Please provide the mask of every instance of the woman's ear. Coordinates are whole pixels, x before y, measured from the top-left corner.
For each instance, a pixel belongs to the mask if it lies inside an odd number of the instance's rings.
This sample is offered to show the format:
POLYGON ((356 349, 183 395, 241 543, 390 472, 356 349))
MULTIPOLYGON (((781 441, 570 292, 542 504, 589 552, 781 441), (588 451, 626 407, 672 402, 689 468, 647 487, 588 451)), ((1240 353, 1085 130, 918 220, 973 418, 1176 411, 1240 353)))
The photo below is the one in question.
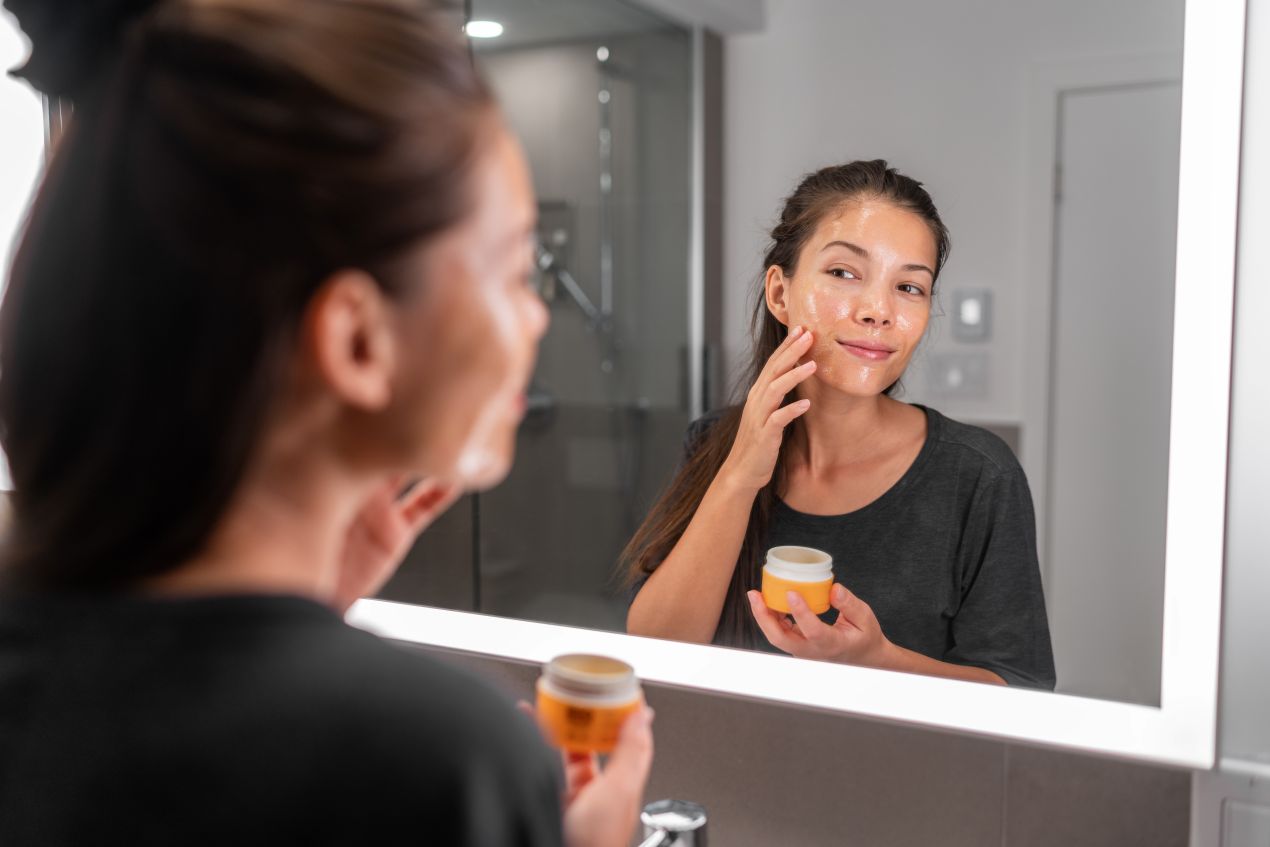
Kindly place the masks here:
POLYGON ((788 281, 779 265, 772 265, 766 272, 764 281, 766 305, 768 309, 777 320, 785 326, 789 326, 788 309, 786 301, 788 294, 788 281))
POLYGON ((385 293, 369 274, 358 270, 344 270, 333 275, 324 282, 309 304, 304 321, 305 346, 320 380, 343 402, 365 411, 376 411, 385 408, 392 399, 392 388, 397 359, 392 322, 392 308, 385 293))

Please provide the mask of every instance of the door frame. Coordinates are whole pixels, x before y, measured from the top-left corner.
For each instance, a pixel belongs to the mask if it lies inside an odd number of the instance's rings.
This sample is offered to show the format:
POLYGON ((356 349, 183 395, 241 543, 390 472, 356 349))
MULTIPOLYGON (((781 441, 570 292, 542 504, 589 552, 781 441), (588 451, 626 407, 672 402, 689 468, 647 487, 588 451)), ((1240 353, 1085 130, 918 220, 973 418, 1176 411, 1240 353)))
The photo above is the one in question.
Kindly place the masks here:
POLYGON ((1037 63, 1031 69, 1028 89, 1025 206, 1026 217, 1025 270, 1022 289, 1024 343, 1020 459, 1029 480, 1037 521, 1037 543, 1043 581, 1050 583, 1050 464, 1051 400, 1054 370, 1054 303, 1057 169, 1061 130, 1061 98, 1078 91, 1164 83, 1182 83, 1182 56, 1178 54, 1156 53, 1037 63))

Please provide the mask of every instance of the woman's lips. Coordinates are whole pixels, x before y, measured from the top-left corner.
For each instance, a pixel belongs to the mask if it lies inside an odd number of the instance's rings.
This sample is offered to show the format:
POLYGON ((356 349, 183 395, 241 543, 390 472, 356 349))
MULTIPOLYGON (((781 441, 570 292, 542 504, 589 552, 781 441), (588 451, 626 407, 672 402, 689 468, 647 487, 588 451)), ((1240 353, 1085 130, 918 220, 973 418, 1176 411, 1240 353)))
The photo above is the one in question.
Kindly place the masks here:
POLYGON ((890 357, 894 351, 888 348, 876 345, 864 343, 842 342, 840 340, 839 344, 848 352, 860 358, 872 361, 881 361, 890 357))

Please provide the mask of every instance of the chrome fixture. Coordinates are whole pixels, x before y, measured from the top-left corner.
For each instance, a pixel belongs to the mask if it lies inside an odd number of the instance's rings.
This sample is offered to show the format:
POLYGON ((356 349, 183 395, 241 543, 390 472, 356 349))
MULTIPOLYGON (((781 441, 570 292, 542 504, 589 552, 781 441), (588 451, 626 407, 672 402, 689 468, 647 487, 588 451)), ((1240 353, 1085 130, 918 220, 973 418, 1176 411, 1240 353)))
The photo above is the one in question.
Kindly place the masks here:
POLYGON ((706 847, 707 841, 706 833, 707 817, 704 807, 699 804, 687 801, 668 799, 653 802, 645 806, 641 815, 645 839, 639 847, 706 847))

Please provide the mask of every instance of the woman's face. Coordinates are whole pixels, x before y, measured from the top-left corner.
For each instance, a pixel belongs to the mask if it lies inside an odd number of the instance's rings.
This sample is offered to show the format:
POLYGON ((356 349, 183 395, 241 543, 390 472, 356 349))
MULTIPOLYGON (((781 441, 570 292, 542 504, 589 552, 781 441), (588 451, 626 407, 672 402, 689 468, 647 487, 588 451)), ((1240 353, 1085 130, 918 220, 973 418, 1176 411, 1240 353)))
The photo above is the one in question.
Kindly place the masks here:
POLYGON ((785 277, 778 267, 769 268, 766 279, 767 305, 775 317, 786 326, 800 325, 814 332, 813 348, 807 357, 817 362, 816 381, 852 396, 878 395, 901 377, 922 337, 929 319, 937 251, 934 235, 922 217, 883 199, 867 198, 845 202, 825 215, 802 248, 792 277, 785 277))
POLYGON ((485 488, 502 480, 509 472, 514 454, 516 432, 525 409, 527 387, 535 363, 537 345, 549 322, 546 308, 530 286, 537 207, 525 159, 517 140, 502 127, 473 168, 473 208, 467 219, 429 245, 423 260, 421 291, 401 308, 399 334, 403 354, 397 392, 408 429, 401 436, 419 447, 410 470, 456 481, 468 488, 485 488))

